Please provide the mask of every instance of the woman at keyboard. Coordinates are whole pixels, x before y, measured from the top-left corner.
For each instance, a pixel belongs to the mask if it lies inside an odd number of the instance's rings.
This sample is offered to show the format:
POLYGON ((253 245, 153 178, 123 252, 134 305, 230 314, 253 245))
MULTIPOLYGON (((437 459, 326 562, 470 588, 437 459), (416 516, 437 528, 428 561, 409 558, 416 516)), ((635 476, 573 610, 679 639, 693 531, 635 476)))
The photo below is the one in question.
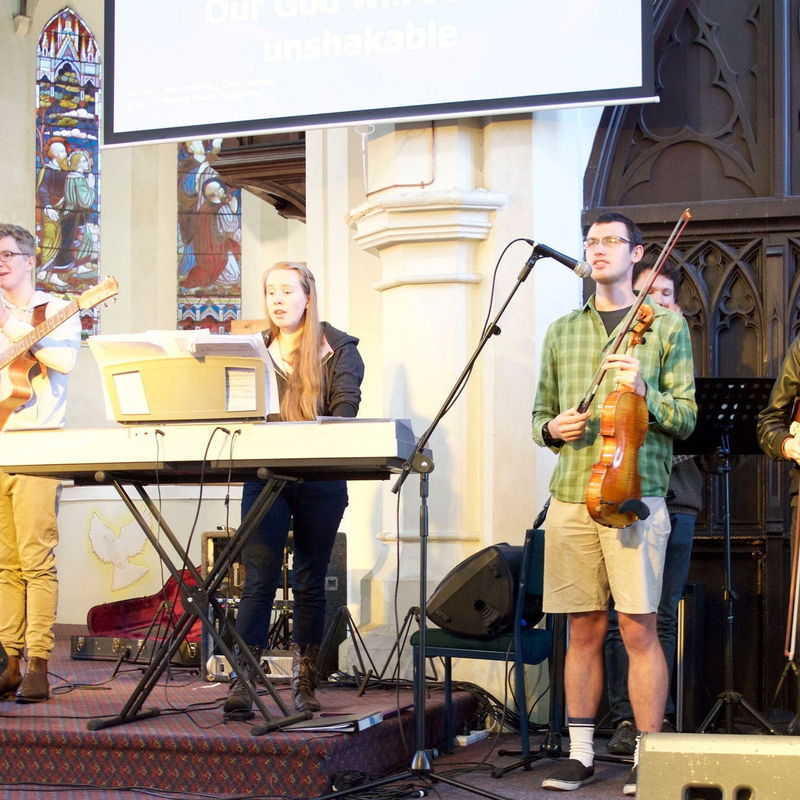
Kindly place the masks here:
MULTIPOLYGON (((317 711, 321 707, 315 695, 317 659, 324 631, 325 603, 324 582, 333 545, 348 500, 345 480, 318 481, 287 485, 248 540, 241 555, 246 574, 236 625, 236 629, 258 661, 266 642, 273 601, 281 574, 283 552, 290 527, 293 532, 293 594, 292 693, 297 711, 317 711)), ((280 402, 280 419, 287 421, 313 420, 318 416, 355 417, 359 408, 364 365, 357 349, 358 339, 319 321, 314 274, 301 262, 278 262, 265 273, 264 282, 270 326, 264 337, 275 368, 280 402)), ((250 697, 241 682, 233 682, 223 710, 229 718, 249 718, 252 714, 250 697)), ((258 480, 243 484, 242 517, 249 511, 264 485, 258 480)))

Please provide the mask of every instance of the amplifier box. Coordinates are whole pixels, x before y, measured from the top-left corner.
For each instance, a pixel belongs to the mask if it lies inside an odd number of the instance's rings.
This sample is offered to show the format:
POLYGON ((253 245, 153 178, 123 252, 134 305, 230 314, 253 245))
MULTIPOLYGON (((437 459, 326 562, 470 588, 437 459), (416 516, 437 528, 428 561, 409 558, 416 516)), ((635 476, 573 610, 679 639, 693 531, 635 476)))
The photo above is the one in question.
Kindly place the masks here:
MULTIPOLYGON (((291 677, 292 663, 292 655, 290 651, 270 650, 262 654, 261 661, 262 668, 273 683, 280 683, 289 681, 291 677)), ((206 661, 206 680, 214 682, 229 682, 232 678, 232 668, 226 656, 213 653, 206 661)))
MULTIPOLYGON (((330 644, 324 650, 324 656, 318 664, 321 676, 325 677, 338 670, 338 647, 346 638, 345 626, 337 612, 347 604, 347 540, 345 532, 338 532, 335 539, 324 583, 326 603, 323 640, 330 644)), ((293 577, 292 561, 293 537, 290 531, 285 556, 287 599, 283 599, 284 575, 279 582, 268 628, 268 647, 277 654, 285 654, 291 643, 291 627, 293 619, 293 602, 291 588, 293 577)), ((244 578, 244 567, 238 560, 231 567, 217 594, 217 599, 225 618, 220 620, 211 607, 209 613, 216 630, 225 638, 228 645, 233 648, 233 639, 226 632, 226 626, 235 626, 244 578)), ((202 538, 202 573, 205 578, 214 566, 215 561, 233 534, 233 529, 222 529, 205 532, 202 538)), ((202 663, 209 681, 226 680, 225 665, 216 659, 220 655, 209 631, 204 631, 202 639, 202 663)), ((290 667, 281 661, 282 655, 276 655, 272 675, 282 676, 290 674, 290 667)))
MULTIPOLYGON (((72 635, 71 640, 71 658, 79 660, 117 661, 124 656, 123 660, 129 663, 146 664, 150 662, 160 641, 152 639, 147 640, 134 638, 79 635, 72 635)), ((199 643, 191 642, 184 640, 172 660, 173 665, 187 667, 198 667, 200 663, 199 643)))

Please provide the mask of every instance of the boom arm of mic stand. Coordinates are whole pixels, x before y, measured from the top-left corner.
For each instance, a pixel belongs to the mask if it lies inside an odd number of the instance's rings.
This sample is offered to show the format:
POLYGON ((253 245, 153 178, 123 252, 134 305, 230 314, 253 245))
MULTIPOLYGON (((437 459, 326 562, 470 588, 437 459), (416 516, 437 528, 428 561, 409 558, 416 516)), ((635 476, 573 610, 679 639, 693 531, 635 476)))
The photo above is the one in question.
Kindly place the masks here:
POLYGON ((402 465, 401 472, 392 488, 393 493, 398 494, 410 472, 429 473, 435 468, 430 454, 425 452, 425 447, 431 436, 465 382, 484 347, 491 337, 501 332, 497 324, 519 288, 528 276, 536 262, 545 256, 536 253, 532 253, 521 270, 510 293, 494 318, 486 327, 478 344, 448 395, 429 426, 420 437, 411 456, 402 465))

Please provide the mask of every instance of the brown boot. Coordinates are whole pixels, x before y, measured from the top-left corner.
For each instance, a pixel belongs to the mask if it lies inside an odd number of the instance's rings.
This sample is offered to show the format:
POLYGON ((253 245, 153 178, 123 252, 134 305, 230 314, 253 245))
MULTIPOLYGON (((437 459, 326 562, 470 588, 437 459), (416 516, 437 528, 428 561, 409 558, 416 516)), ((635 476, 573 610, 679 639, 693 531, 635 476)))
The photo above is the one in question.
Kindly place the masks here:
MULTIPOLYGON (((248 720, 254 718, 253 703, 249 693, 238 676, 231 684, 223 709, 225 719, 236 720, 248 720)), ((241 659, 239 665, 241 670, 249 679, 251 684, 255 688, 258 683, 264 684, 263 676, 260 669, 254 672, 248 663, 241 659)), ((256 660, 259 663, 262 655, 262 648, 255 646, 247 646, 256 660)))
POLYGON ((8 655, 8 659, 6 667, 0 676, 0 700, 4 700, 13 699, 15 693, 22 680, 20 669, 20 657, 16 655, 8 655))
POLYGON ((28 669, 16 693, 16 703, 35 703, 48 700, 50 696, 48 678, 48 659, 33 657, 29 659, 28 669))
POLYGON ((314 693, 317 685, 317 660, 320 650, 320 645, 300 645, 292 643, 292 678, 291 683, 295 708, 299 711, 319 711, 321 706, 314 693))

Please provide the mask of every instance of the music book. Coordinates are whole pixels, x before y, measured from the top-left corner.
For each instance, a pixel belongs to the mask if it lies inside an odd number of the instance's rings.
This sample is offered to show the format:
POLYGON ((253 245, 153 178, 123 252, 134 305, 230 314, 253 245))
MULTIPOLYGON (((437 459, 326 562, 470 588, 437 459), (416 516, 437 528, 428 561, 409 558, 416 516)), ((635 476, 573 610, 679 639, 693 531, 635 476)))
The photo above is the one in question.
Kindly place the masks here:
POLYGON ((298 722, 280 729, 286 732, 335 732, 356 733, 383 722, 384 716, 382 711, 368 713, 335 715, 315 718, 298 722))

